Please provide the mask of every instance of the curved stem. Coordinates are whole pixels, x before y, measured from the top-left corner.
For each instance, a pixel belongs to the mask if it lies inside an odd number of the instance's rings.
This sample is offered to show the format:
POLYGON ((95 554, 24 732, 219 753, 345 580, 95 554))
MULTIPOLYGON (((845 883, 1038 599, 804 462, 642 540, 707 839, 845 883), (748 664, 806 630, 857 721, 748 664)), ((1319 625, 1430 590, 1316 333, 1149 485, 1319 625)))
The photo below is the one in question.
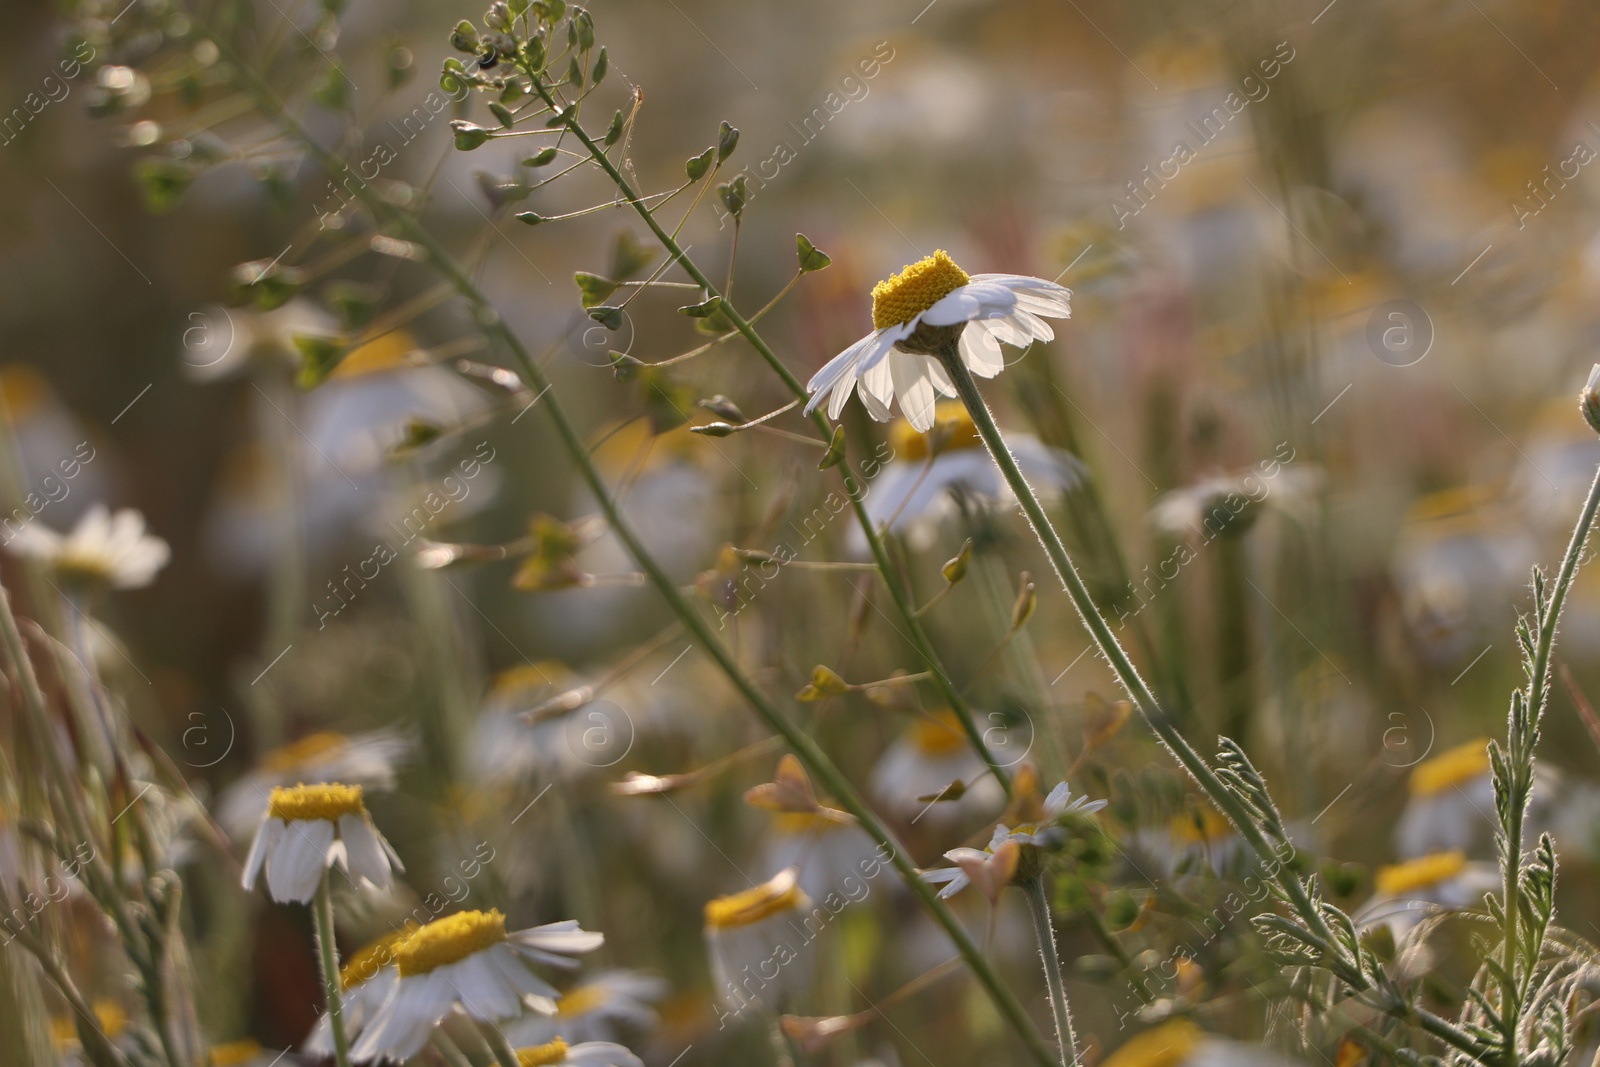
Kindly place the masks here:
POLYGON ((338 1067, 350 1067, 349 1043, 345 1028, 340 988, 340 975, 334 929, 334 917, 329 884, 329 872, 324 869, 313 903, 313 916, 318 947, 318 958, 328 1011, 335 1060, 338 1067))
POLYGON ((1035 935, 1043 962, 1045 977, 1054 1016, 1063 1067, 1076 1067, 1079 1057, 1076 1039, 1066 994, 1048 901, 1044 888, 1044 875, 1039 873, 1022 881, 1021 886, 1027 899, 1035 935))
MULTIPOLYGON (((1011 777, 987 746, 968 702, 948 676, 889 559, 883 540, 865 509, 863 487, 855 478, 845 477, 844 485, 879 572, 905 628, 905 635, 933 673, 935 683, 960 722, 970 744, 1009 795, 1011 777)), ((566 125, 587 149, 675 261, 706 291, 708 299, 722 294, 656 220, 654 214, 597 142, 571 117, 566 125)), ((751 324, 725 299, 720 310, 798 399, 806 399, 809 394, 751 324)), ((810 416, 825 441, 833 434, 822 411, 818 410, 810 416)), ((536 72, 531 72, 534 91, 551 104, 555 101, 536 72)))

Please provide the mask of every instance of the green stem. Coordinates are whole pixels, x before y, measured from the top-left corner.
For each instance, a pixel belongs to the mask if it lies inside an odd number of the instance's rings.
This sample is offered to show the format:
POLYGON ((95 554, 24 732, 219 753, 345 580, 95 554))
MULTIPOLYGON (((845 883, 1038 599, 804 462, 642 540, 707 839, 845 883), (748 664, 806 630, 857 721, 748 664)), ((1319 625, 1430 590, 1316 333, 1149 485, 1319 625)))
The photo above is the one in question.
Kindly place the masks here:
POLYGON ((520 1060, 505 1035, 495 1023, 477 1020, 477 1029, 489 1047, 497 1063, 504 1067, 519 1067, 520 1060))
POLYGON ((334 915, 329 883, 329 872, 324 869, 313 903, 313 916, 319 953, 319 963, 329 1017, 335 1061, 339 1067, 350 1067, 349 1043, 345 1028, 340 987, 340 975, 334 926, 334 915))
POLYGON ((1066 994, 1048 901, 1044 888, 1044 875, 1040 873, 1025 879, 1021 884, 1028 902, 1029 911, 1042 960, 1054 1018, 1063 1067, 1076 1067, 1079 1057, 1076 1039, 1066 994))
MULTIPOLYGON (((948 676, 894 568, 881 537, 865 510, 863 486, 855 479, 846 476, 844 484, 858 522, 909 639, 930 670, 937 687, 957 717, 973 749, 988 765, 990 771, 1009 794, 1010 776, 985 743, 970 705, 948 676)), ((568 128, 580 140, 676 263, 711 297, 721 295, 718 290, 657 221, 653 213, 601 147, 572 117, 568 119, 568 128)), ((720 309, 741 336, 745 338, 797 399, 806 400, 809 395, 803 385, 788 369, 752 325, 725 299, 720 309)), ((822 411, 817 409, 810 418, 825 441, 831 439, 832 431, 822 411)), ((551 107, 556 103, 536 70, 530 72, 534 89, 551 107)))
MULTIPOLYGON (((550 383, 521 340, 473 280, 419 220, 387 203, 363 182, 353 192, 381 223, 394 225, 423 250, 436 270, 449 279, 477 314, 485 332, 508 346, 526 383, 541 403, 562 445, 597 500, 608 523, 669 606, 765 724, 784 739, 816 780, 859 822, 950 937, 975 976, 1041 1067, 1051 1067, 1054 1061, 1048 1045, 1018 1001, 974 943, 965 928, 925 880, 902 847, 845 776, 808 734, 787 719, 736 663, 703 617, 696 612, 620 513, 582 438, 550 390, 550 383)), ((224 36, 210 37, 231 63, 265 115, 282 126, 328 173, 337 176, 347 171, 341 160, 318 144, 249 67, 224 36)), ((881 553, 881 542, 869 528, 868 534, 881 553)), ((859 486, 851 498, 859 504, 859 486)), ((934 675, 948 685, 941 670, 934 675)))

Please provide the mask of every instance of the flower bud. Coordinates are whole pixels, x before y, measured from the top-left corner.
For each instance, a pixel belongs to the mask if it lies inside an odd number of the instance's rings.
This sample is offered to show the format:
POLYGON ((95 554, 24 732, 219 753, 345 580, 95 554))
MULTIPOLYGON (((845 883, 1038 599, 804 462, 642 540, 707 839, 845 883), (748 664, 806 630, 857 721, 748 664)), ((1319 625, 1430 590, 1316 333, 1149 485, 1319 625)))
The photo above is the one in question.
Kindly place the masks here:
POLYGON ((1586 421, 1593 430, 1600 434, 1600 364, 1595 364, 1583 390, 1580 394, 1580 409, 1586 421))

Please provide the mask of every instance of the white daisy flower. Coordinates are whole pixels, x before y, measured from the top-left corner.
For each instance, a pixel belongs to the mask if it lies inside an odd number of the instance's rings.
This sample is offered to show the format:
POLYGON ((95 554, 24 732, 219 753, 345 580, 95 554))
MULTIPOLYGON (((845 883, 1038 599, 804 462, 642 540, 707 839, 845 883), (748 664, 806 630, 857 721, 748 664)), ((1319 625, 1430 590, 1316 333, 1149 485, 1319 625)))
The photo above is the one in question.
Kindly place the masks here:
POLYGON ((1500 872, 1495 864, 1468 860, 1460 850, 1434 853, 1397 864, 1380 867, 1375 876, 1375 893, 1353 918, 1360 929, 1382 925, 1388 927, 1397 943, 1423 919, 1442 909, 1467 909, 1481 906, 1485 894, 1500 888, 1500 872))
POLYGON ((811 397, 805 410, 808 415, 829 393, 828 416, 837 420, 859 380, 862 401, 875 420, 889 421, 891 401, 898 399, 905 417, 920 432, 933 425, 936 395, 956 397, 954 385, 934 354, 954 344, 964 365, 977 377, 992 378, 1005 368, 1000 342, 1026 349, 1034 340, 1051 340, 1055 334, 1043 317, 1070 317, 1070 290, 1043 279, 1005 274, 968 275, 941 249, 876 285, 872 291, 874 331, 828 362, 807 384, 811 397))
POLYGON ((858 899, 866 884, 865 871, 876 872, 880 865, 877 843, 853 820, 829 809, 821 809, 817 812, 774 812, 775 831, 768 839, 766 851, 767 869, 795 868, 800 892, 825 904, 847 899, 858 899))
POLYGON ((776 1010, 781 1008, 785 1000, 809 988, 814 958, 802 934, 804 920, 810 917, 812 902, 799 887, 796 870, 788 867, 768 881, 741 892, 711 900, 704 907, 705 930, 714 981, 719 996, 736 1015, 754 1001, 776 1010))
MULTIPOLYGON (((1416 764, 1409 780, 1410 797, 1395 830, 1396 849, 1401 858, 1414 858, 1437 852, 1461 851, 1470 856, 1496 856, 1495 800, 1486 737, 1479 737, 1416 764)), ((1534 794, 1524 823, 1531 836, 1549 831, 1563 847, 1562 854, 1592 854, 1595 841, 1592 817, 1596 806, 1595 789, 1584 783, 1568 783, 1556 768, 1543 764, 1535 767, 1534 794)))
POLYGON ((364 805, 361 787, 333 783, 273 788, 267 811, 243 867, 242 886, 249 891, 265 870, 268 893, 276 902, 310 902, 326 870, 337 864, 357 882, 385 890, 392 884, 392 872, 405 869, 392 848, 376 829, 364 805))
POLYGON ((239 836, 259 822, 271 789, 278 786, 335 782, 360 786, 367 792, 392 792, 396 781, 396 766, 409 751, 410 741, 395 731, 385 729, 350 735, 329 731, 317 731, 266 753, 258 761, 256 767, 221 792, 217 805, 218 822, 232 835, 239 836))
POLYGON ((543 1044, 561 1038, 578 1043, 611 1041, 625 1034, 648 1031, 658 1023, 658 1016, 651 1005, 665 996, 668 990, 666 982, 659 977, 635 971, 613 970, 597 974, 591 979, 564 992, 557 1003, 555 1016, 527 1015, 506 1025, 504 1031, 508 1039, 517 1047, 543 1044))
POLYGON ((287 371, 297 367, 301 359, 292 342, 296 335, 332 336, 338 333, 338 320, 308 299, 296 298, 271 311, 261 311, 252 307, 230 308, 214 306, 190 314, 182 336, 183 351, 178 355, 186 373, 197 381, 215 381, 230 377, 246 368, 253 361, 276 364, 287 371))
POLYGON ((1166 878, 1201 869, 1201 865, 1220 876, 1230 871, 1239 857, 1247 854, 1245 845, 1230 821, 1214 808, 1204 805, 1174 815, 1166 825, 1142 827, 1133 834, 1133 847, 1143 860, 1146 856, 1166 878))
MULTIPOLYGON (((874 527, 910 534, 914 547, 924 547, 937 523, 958 513, 964 500, 995 508, 1014 499, 986 452, 970 415, 959 401, 939 401, 935 407, 935 427, 926 434, 906 421, 896 421, 889 432, 895 459, 884 466, 872 484, 864 505, 874 527), (936 439, 939 451, 930 459, 936 439)), ((1007 434, 1007 443, 1024 475, 1043 497, 1050 498, 1081 483, 1086 473, 1079 459, 1026 434, 1007 434)), ((858 550, 865 547, 865 537, 856 530, 852 535, 858 550)))
POLYGON ((1205 541, 1224 532, 1241 532, 1249 527, 1265 508, 1296 518, 1304 519, 1321 477, 1319 471, 1303 469, 1281 469, 1270 478, 1255 470, 1234 474, 1212 476, 1164 494, 1151 510, 1149 518, 1153 526, 1167 534, 1183 537, 1199 534, 1205 541))
POLYGON ((163 539, 147 534, 144 516, 135 509, 120 509, 113 514, 102 504, 93 505, 66 536, 35 522, 22 527, 5 546, 14 555, 41 560, 63 581, 74 584, 126 589, 147 587, 170 559, 170 547, 163 539))
POLYGON ((643 1061, 622 1045, 598 1041, 582 1042, 569 1045, 563 1038, 555 1038, 549 1043, 515 1049, 519 1067, 643 1067, 643 1061))
POLYGON ((974 751, 954 712, 946 708, 916 719, 885 750, 871 773, 870 784, 875 799, 904 819, 922 822, 943 823, 961 819, 975 811, 992 812, 1004 805, 1004 790, 990 774, 983 758, 974 751), (931 803, 924 798, 939 794, 954 782, 961 781, 966 788, 959 800, 931 803))
POLYGON ((989 843, 984 850, 957 848, 943 854, 956 866, 922 871, 924 881, 945 886, 939 893, 940 899, 948 899, 972 883, 969 867, 991 855, 1008 842, 1015 842, 1020 847, 1050 848, 1057 823, 1062 816, 1073 813, 1091 815, 1103 810, 1109 802, 1104 800, 1091 800, 1083 796, 1073 798, 1066 781, 1058 783, 1040 804, 1035 793, 1030 804, 1026 796, 1032 780, 1019 773, 1014 790, 1013 809, 1020 808, 1025 820, 1012 827, 1001 821, 994 828, 989 843))
POLYGON ((1188 1019, 1173 1019, 1130 1039, 1102 1061, 1100 1067, 1292 1067, 1293 1062, 1260 1047, 1207 1034, 1188 1019))
MULTIPOLYGON (((388 997, 398 979, 395 957, 396 946, 420 927, 409 921, 404 927, 386 934, 352 953, 341 968, 339 976, 343 1019, 347 1035, 359 1033, 388 997)), ((330 1016, 324 1013, 301 1047, 305 1055, 327 1059, 334 1056, 330 1016)))
POLYGON ((529 969, 531 961, 564 968, 576 965, 571 956, 595 950, 604 942, 603 934, 582 930, 576 921, 564 921, 508 933, 500 910, 460 912, 427 924, 395 945, 396 978, 386 998, 351 1048, 354 1060, 408 1059, 421 1049, 444 1016, 457 1009, 474 1019, 492 1023, 521 1014, 525 1005, 547 1014, 555 1011, 559 992, 529 969))

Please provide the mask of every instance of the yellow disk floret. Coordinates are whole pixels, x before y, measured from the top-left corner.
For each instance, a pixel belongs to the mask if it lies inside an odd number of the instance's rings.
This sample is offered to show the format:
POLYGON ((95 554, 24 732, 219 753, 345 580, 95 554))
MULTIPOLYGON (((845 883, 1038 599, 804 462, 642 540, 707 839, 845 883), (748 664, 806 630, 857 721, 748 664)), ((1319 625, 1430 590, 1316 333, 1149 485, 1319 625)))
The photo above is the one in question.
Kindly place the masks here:
POLYGON ((268 752, 261 761, 262 769, 279 772, 292 770, 338 749, 346 744, 346 738, 341 734, 330 731, 320 731, 308 735, 289 744, 268 752))
POLYGON ((1490 764, 1487 750, 1488 738, 1477 738, 1421 763, 1414 769, 1410 781, 1410 789, 1413 795, 1422 796, 1432 795, 1489 772, 1490 764))
POLYGON ((557 1016, 565 1018, 569 1018, 586 1014, 603 1006, 611 1000, 611 992, 606 986, 597 983, 576 987, 561 997, 557 1004, 557 1016))
POLYGON ((948 709, 942 709, 925 718, 918 718, 910 728, 910 737, 919 752, 928 757, 950 756, 965 749, 967 740, 956 714, 948 709))
POLYGON ((809 902, 792 878, 781 876, 741 892, 711 900, 704 906, 705 924, 712 928, 728 928, 750 925, 775 914, 808 906, 809 902))
POLYGON ((403 928, 384 935, 353 953, 341 969, 339 977, 341 989, 347 992, 374 978, 382 968, 394 962, 397 944, 418 930, 417 923, 407 922, 403 928))
POLYGON ((1178 1019, 1163 1024, 1128 1041, 1102 1063, 1101 1067, 1175 1067, 1187 1058, 1202 1038, 1204 1032, 1195 1024, 1185 1019, 1178 1019))
POLYGON ((287 821, 336 821, 343 815, 365 813, 361 787, 329 783, 312 785, 301 784, 293 787, 277 787, 272 790, 269 804, 270 816, 287 821))
POLYGON ((212 1046, 208 1054, 209 1067, 240 1067, 253 1061, 262 1055, 263 1047, 254 1040, 246 1039, 212 1046))
POLYGON ((1375 879, 1376 887, 1380 893, 1396 896, 1415 890, 1435 885, 1457 875, 1465 867, 1466 857, 1460 850, 1435 853, 1395 865, 1379 867, 1375 879))
POLYGON ((982 442, 972 418, 960 400, 944 400, 937 403, 935 409, 935 427, 927 433, 918 432, 906 420, 898 420, 890 427, 890 442, 897 458, 913 461, 925 459, 929 455, 935 434, 948 435, 942 446, 943 450, 980 447, 982 442))
POLYGON ((516 1050, 519 1067, 548 1067, 552 1065, 564 1063, 569 1049, 568 1043, 559 1037, 548 1043, 516 1050))
POLYGON ((969 283, 970 277, 942 250, 937 250, 934 254, 907 266, 900 272, 874 286, 872 291, 874 327, 878 329, 909 322, 915 316, 927 310, 952 291, 969 283))
POLYGON ((506 940, 505 917, 498 909, 486 912, 474 910, 458 913, 427 924, 395 946, 394 955, 401 978, 431 972, 439 967, 451 964, 506 940))

